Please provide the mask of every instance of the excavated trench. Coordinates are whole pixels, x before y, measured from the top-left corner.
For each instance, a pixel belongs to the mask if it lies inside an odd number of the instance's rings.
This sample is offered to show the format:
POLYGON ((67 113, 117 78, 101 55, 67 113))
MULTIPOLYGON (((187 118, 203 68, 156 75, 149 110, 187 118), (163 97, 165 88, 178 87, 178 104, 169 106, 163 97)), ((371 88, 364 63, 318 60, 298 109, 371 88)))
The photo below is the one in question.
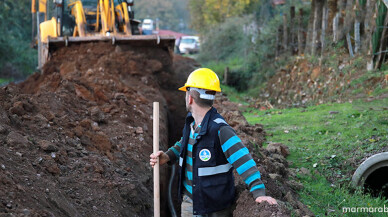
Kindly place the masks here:
MULTIPOLYGON (((190 72, 194 70, 198 65, 192 60, 188 59, 184 59, 179 56, 176 56, 174 61, 172 73, 173 77, 168 83, 161 84, 162 92, 167 104, 168 133, 168 147, 173 146, 176 142, 180 140, 181 136, 181 130, 183 129, 185 117, 187 113, 184 100, 185 94, 177 90, 181 86, 185 83, 185 80, 190 72)), ((169 177, 168 182, 162 185, 166 187, 167 203, 165 208, 167 216, 180 216, 180 205, 178 199, 176 186, 178 182, 178 177, 176 174, 178 173, 176 164, 168 167, 168 172, 167 176, 169 177)))
MULTIPOLYGON (((0 89, 0 214, 10 214, 18 216, 153 216, 152 170, 149 164, 149 156, 152 151, 152 102, 160 101, 160 149, 165 150, 179 140, 186 115, 184 99, 184 93, 177 91, 178 87, 184 84, 189 73, 200 66, 194 60, 174 55, 167 50, 143 49, 133 49, 127 46, 113 46, 109 43, 89 43, 60 49, 54 53, 43 68, 43 73, 30 76, 25 82, 17 85, 11 84, 0 89)), ((239 110, 239 105, 229 102, 225 95, 221 95, 216 98, 215 106, 220 113, 233 128, 250 151, 260 170, 267 194, 277 199, 280 205, 275 207, 265 203, 257 205, 242 179, 236 173, 237 199, 234 215, 239 217, 264 216, 291 216, 291 211, 297 216, 313 215, 306 206, 299 201, 295 191, 304 187, 300 184, 289 180, 289 176, 295 176, 288 168, 286 157, 289 153, 287 147, 281 144, 271 144, 265 149, 261 148, 266 136, 262 125, 250 125, 239 110)), ((161 169, 161 200, 162 216, 169 216, 167 198, 169 167, 164 165, 161 169)), ((176 187, 172 187, 172 198, 179 216, 179 207, 176 195, 176 187)))

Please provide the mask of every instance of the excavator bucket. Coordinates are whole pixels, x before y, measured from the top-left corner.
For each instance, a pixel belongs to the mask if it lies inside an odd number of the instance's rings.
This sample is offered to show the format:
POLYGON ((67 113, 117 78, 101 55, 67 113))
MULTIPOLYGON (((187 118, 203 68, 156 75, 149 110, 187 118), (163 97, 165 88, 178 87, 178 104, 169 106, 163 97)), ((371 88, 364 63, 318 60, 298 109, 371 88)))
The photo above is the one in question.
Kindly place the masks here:
POLYGON ((142 22, 133 18, 134 14, 132 9, 133 1, 95 0, 58 0, 54 1, 56 11, 55 16, 50 19, 47 17, 48 9, 52 8, 49 3, 53 1, 39 0, 37 5, 37 0, 32 0, 32 8, 31 13, 36 14, 37 22, 37 33, 33 28, 33 35, 37 35, 38 59, 39 59, 38 66, 41 69, 53 53, 61 47, 67 47, 76 44, 99 42, 107 42, 112 44, 112 46, 125 46, 135 50, 144 47, 151 49, 161 49, 169 53, 171 60, 176 38, 172 36, 141 35, 138 25, 142 22), (39 4, 39 11, 37 7, 39 4))
POLYGON ((54 52, 60 48, 64 47, 68 47, 74 44, 80 44, 98 42, 105 42, 110 43, 114 46, 121 46, 131 48, 136 50, 141 48, 156 49, 160 49, 169 53, 172 59, 175 43, 175 36, 144 35, 120 36, 107 36, 95 35, 97 36, 73 37, 48 37, 46 42, 42 42, 40 47, 39 56, 39 68, 41 68, 54 52))

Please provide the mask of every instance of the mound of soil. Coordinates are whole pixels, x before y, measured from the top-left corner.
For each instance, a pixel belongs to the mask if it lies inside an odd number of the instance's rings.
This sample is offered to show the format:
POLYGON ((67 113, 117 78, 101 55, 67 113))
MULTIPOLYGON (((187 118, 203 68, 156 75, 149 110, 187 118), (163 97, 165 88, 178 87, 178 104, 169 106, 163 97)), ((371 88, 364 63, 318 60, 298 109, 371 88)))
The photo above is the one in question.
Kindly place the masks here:
MULTIPOLYGON (((260 96, 262 101, 268 100, 271 104, 277 107, 281 107, 304 106, 308 104, 320 104, 330 102, 348 102, 358 98, 367 99, 376 88, 387 89, 387 80, 383 72, 379 74, 372 74, 359 69, 359 58, 340 61, 339 59, 337 68, 330 67, 326 65, 319 66, 318 64, 309 63, 307 59, 297 59, 292 63, 281 69, 269 80, 265 89, 260 96)), ((255 103, 256 107, 265 106, 263 102, 260 101, 255 103)), ((386 93, 377 97, 379 98, 388 97, 386 93)))
POLYGON ((253 126, 248 124, 242 113, 238 109, 234 109, 236 105, 226 100, 226 97, 221 97, 221 102, 217 100, 217 104, 215 106, 225 118, 228 123, 234 128, 241 139, 250 152, 258 166, 264 184, 266 188, 266 195, 275 198, 279 204, 278 206, 272 206, 266 203, 261 204, 257 204, 254 200, 242 178, 234 170, 235 179, 235 183, 237 191, 237 202, 233 215, 237 217, 263 216, 291 216, 291 211, 297 216, 313 216, 313 213, 303 204, 298 199, 298 195, 294 192, 303 188, 301 184, 288 179, 293 175, 288 168, 288 162, 286 158, 289 154, 289 149, 285 145, 278 143, 270 143, 265 149, 261 147, 265 139, 265 132, 262 125, 257 124, 253 126))
MULTIPOLYGON (((0 126, 2 130, 0 136, 0 163, 2 168, 0 175, 0 213, 10 213, 29 216, 151 216, 153 199, 152 186, 152 170, 149 165, 149 155, 152 151, 152 101, 161 102, 160 132, 167 132, 167 118, 166 103, 160 91, 158 76, 171 73, 172 64, 169 52, 160 50, 143 50, 135 52, 129 48, 112 46, 104 43, 95 44, 91 43, 61 49, 54 53, 49 62, 43 67, 43 74, 35 74, 19 85, 8 85, 0 90, 0 126)), ((167 148, 168 133, 160 133, 161 148, 167 148)))
MULTIPOLYGON (((178 56, 172 57, 171 52, 160 49, 145 48, 134 51, 131 47, 115 46, 105 43, 91 43, 58 49, 44 67, 42 74, 34 74, 21 84, 13 84, 0 88, 0 215, 35 216, 153 216, 152 170, 149 164, 149 156, 152 151, 152 101, 161 102, 160 129, 160 149, 165 150, 180 138, 185 115, 184 93, 177 91, 178 87, 184 84, 189 73, 200 66, 194 60, 178 56)), ((238 198, 234 216, 285 216, 290 216, 292 211, 285 207, 291 207, 297 216, 312 215, 305 205, 299 202, 293 190, 301 188, 300 184, 287 180, 290 174, 285 157, 289 150, 281 144, 271 144, 266 149, 260 148, 265 138, 265 131, 261 125, 250 126, 239 110, 239 105, 229 102, 223 94, 217 98, 215 106, 237 132, 257 162, 269 195, 279 200, 280 205, 256 204, 240 177, 236 176, 238 198)), ((168 216, 166 201, 166 190, 169 167, 163 166, 161 170, 161 197, 162 216, 168 216)))

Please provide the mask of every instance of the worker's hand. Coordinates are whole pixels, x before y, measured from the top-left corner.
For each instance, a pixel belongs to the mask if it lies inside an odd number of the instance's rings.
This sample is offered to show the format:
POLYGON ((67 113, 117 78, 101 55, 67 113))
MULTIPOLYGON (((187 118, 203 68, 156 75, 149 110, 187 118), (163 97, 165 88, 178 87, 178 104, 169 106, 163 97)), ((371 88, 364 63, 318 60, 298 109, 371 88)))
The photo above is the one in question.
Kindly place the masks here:
POLYGON ((153 152, 150 156, 150 164, 153 168, 154 166, 157 162, 157 158, 159 157, 159 164, 162 165, 166 163, 170 160, 168 155, 166 154, 162 151, 158 151, 155 155, 153 152))
POLYGON ((261 203, 265 201, 269 203, 271 205, 277 205, 277 201, 273 198, 269 196, 259 196, 261 197, 257 197, 255 201, 259 203, 261 203))

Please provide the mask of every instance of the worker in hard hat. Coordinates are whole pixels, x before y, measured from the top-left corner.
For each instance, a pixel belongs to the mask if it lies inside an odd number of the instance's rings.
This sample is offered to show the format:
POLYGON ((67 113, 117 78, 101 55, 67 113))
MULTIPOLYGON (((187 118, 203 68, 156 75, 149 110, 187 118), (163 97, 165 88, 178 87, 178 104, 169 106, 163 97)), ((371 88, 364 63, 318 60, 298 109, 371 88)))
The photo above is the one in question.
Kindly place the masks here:
POLYGON ((178 192, 182 201, 182 216, 232 216, 232 206, 235 201, 235 190, 233 172, 233 167, 243 179, 248 186, 256 202, 260 203, 265 201, 271 204, 277 204, 275 199, 265 195, 265 188, 255 162, 247 149, 243 144, 235 132, 213 106, 216 92, 221 92, 218 76, 212 70, 205 68, 201 68, 192 72, 189 76, 185 85, 178 89, 186 92, 186 107, 189 113, 186 118, 182 139, 178 142, 166 152, 160 151, 155 154, 151 154, 150 161, 151 166, 155 166, 158 156, 160 165, 167 163, 171 164, 179 161, 180 176, 179 181, 178 192))

